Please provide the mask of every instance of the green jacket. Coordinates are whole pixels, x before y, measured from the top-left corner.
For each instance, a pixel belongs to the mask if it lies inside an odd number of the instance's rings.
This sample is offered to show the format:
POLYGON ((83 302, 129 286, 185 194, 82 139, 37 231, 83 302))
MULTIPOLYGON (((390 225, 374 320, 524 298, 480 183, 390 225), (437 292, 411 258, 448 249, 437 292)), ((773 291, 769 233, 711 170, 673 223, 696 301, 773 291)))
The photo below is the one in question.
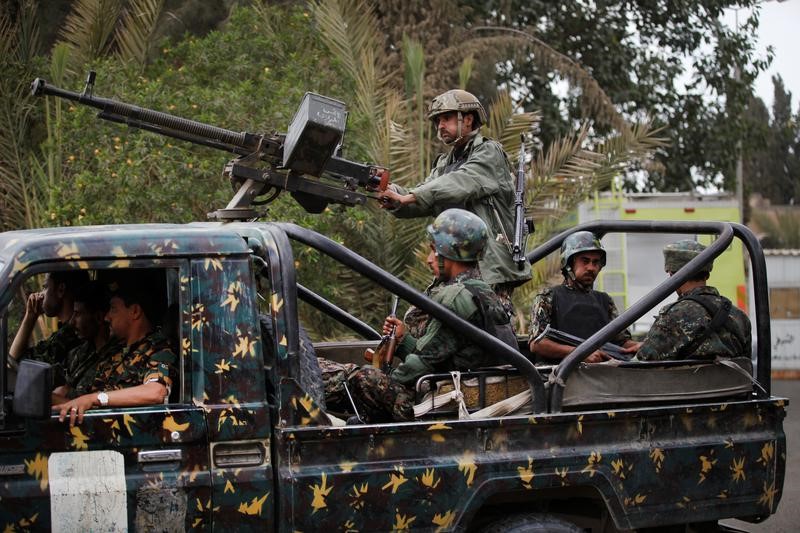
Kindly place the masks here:
POLYGON ((456 207, 469 210, 481 218, 489 227, 489 239, 487 251, 479 266, 485 282, 491 285, 510 282, 520 284, 531 278, 530 265, 526 263, 524 270, 519 270, 513 261, 509 246, 501 235, 505 234, 510 242, 514 237, 514 196, 515 190, 513 174, 506 156, 500 144, 477 133, 457 156, 452 149, 449 153, 439 155, 430 174, 423 183, 407 191, 398 185, 397 192, 401 194, 414 193, 417 202, 389 211, 399 218, 413 218, 425 216, 435 216, 447 209, 456 207), (490 204, 494 204, 502 224, 502 229, 490 204))
MULTIPOLYGON (((404 361, 390 373, 391 378, 412 388, 418 378, 429 373, 445 372, 451 370, 465 370, 501 364, 501 360, 492 356, 473 344, 463 336, 443 325, 438 319, 430 317, 420 338, 416 338, 409 333, 405 334, 394 355, 404 361)), ((508 322, 508 317, 498 297, 480 277, 479 269, 472 269, 433 289, 431 298, 478 327, 484 328, 483 317, 476 304, 471 292, 464 286, 468 284, 478 288, 490 319, 497 323, 508 322)))

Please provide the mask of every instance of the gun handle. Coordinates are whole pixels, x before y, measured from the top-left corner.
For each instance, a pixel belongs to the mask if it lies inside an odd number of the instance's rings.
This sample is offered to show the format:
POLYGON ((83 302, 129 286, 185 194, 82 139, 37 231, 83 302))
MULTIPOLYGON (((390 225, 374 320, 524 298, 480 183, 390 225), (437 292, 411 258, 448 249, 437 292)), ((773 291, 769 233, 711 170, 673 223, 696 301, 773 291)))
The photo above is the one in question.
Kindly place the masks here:
POLYGON ((368 363, 372 363, 375 359, 375 350, 371 348, 369 348, 365 350, 364 354, 364 358, 368 363))

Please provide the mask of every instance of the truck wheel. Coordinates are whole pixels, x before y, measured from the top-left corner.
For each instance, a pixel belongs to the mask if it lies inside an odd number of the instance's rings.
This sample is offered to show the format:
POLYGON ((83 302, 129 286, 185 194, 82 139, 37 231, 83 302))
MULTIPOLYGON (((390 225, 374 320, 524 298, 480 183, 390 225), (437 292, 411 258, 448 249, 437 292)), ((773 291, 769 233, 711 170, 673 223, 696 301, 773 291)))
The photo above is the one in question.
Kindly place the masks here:
POLYGON ((537 532, 560 533, 584 533, 583 529, 565 520, 547 514, 528 513, 524 514, 515 514, 491 523, 481 529, 481 533, 522 533, 537 532))

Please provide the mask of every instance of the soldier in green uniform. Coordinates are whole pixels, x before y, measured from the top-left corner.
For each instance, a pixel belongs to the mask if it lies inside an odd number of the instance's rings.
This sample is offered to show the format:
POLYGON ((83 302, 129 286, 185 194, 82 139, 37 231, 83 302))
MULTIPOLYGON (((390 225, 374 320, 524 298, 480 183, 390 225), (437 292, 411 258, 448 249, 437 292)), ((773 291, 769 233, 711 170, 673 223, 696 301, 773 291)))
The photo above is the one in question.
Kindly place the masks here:
MULTIPOLYGON (((546 288, 535 297, 532 304, 529 346, 532 353, 545 362, 563 359, 576 348, 544 337, 545 330, 548 326, 584 339, 591 336, 619 315, 614 301, 607 293, 593 289, 594 282, 606 262, 606 253, 597 237, 589 231, 581 231, 569 235, 562 244, 560 261, 564 282, 559 286, 546 288)), ((626 348, 635 345, 627 328, 611 341, 626 348)), ((591 363, 610 359, 602 350, 597 350, 584 360, 591 363)))
MULTIPOLYGON (((406 421, 413 420, 414 385, 419 377, 429 373, 473 369, 502 363, 495 358, 445 326, 436 318, 429 316, 418 338, 409 333, 403 321, 391 316, 386 318, 383 328, 386 333, 394 326, 399 347, 394 355, 403 361, 388 374, 370 366, 365 366, 350 376, 348 382, 362 419, 367 422, 406 421)), ((459 209, 450 209, 441 213, 427 230, 431 243, 431 249, 427 261, 438 281, 430 291, 431 298, 482 329, 489 331, 502 340, 516 347, 516 340, 506 312, 499 298, 481 277, 478 262, 485 251, 488 235, 485 223, 475 214, 459 209)))
POLYGON ((166 402, 177 376, 177 358, 170 348, 167 338, 155 326, 158 310, 153 297, 144 287, 155 291, 154 285, 134 276, 119 280, 111 296, 109 310, 106 317, 113 335, 125 343, 123 350, 101 363, 88 393, 54 406, 62 422, 69 413, 70 426, 82 422, 84 413, 93 407, 153 405, 166 402))
MULTIPOLYGON (((632 348, 638 360, 670 360, 691 359, 712 360, 718 357, 750 356, 751 352, 751 325, 747 316, 714 288, 706 284, 714 263, 709 263, 696 272, 692 277, 675 290, 679 300, 662 308, 645 340, 632 348)), ((663 250, 666 272, 671 276, 706 248, 693 240, 686 239, 667 245, 663 250)))
POLYGON ((526 262, 521 271, 512 259, 511 242, 514 230, 514 197, 515 187, 512 168, 507 156, 499 143, 483 136, 479 130, 487 121, 486 111, 475 96, 464 90, 450 90, 434 98, 430 104, 428 116, 437 131, 438 138, 449 148, 449 152, 438 155, 430 174, 422 184, 408 190, 393 184, 380 196, 386 200, 382 205, 398 218, 412 218, 437 215, 449 208, 463 208, 475 214, 487 225, 489 235, 485 256, 479 261, 482 277, 501 298, 508 311, 512 311, 511 298, 514 288, 531 278, 530 265, 526 262))
POLYGON ((15 360, 29 358, 49 363, 53 365, 63 365, 70 350, 82 343, 75 329, 70 323, 74 308, 74 297, 77 291, 90 280, 86 271, 56 271, 47 273, 43 290, 29 295, 26 301, 25 313, 8 354, 15 360), (47 338, 30 347, 28 346, 37 319, 43 314, 48 317, 57 319, 58 329, 47 338))

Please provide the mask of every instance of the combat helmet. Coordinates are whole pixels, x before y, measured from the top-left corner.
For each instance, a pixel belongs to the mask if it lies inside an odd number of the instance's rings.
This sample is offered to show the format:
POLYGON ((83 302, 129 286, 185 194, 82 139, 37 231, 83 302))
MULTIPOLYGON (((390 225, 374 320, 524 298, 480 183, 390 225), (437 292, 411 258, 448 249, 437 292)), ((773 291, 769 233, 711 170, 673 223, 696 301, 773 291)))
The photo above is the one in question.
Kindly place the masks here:
POLYGON ((468 211, 461 209, 453 208, 444 211, 438 215, 432 224, 427 227, 427 232, 439 257, 459 262, 471 262, 480 260, 484 254, 488 240, 488 233, 487 226, 480 217, 468 211))
POLYGON ((472 93, 459 89, 453 89, 437 96, 431 101, 428 112, 428 119, 432 120, 438 115, 449 112, 459 112, 459 124, 461 121, 461 114, 473 112, 477 113, 480 124, 475 126, 475 130, 479 126, 488 122, 486 111, 478 99, 472 93))
MULTIPOLYGON (((666 272, 676 272, 706 249, 705 246, 692 239, 685 239, 666 245, 663 250, 664 260, 664 268, 666 272)), ((696 273, 710 273, 713 267, 713 260, 699 269, 696 273)))
POLYGON ((602 246, 599 239, 592 232, 586 231, 579 231, 568 236, 563 242, 561 247, 560 260, 561 270, 565 273, 571 271, 570 259, 575 255, 581 252, 596 251, 601 253, 601 266, 606 266, 606 252, 602 246))

